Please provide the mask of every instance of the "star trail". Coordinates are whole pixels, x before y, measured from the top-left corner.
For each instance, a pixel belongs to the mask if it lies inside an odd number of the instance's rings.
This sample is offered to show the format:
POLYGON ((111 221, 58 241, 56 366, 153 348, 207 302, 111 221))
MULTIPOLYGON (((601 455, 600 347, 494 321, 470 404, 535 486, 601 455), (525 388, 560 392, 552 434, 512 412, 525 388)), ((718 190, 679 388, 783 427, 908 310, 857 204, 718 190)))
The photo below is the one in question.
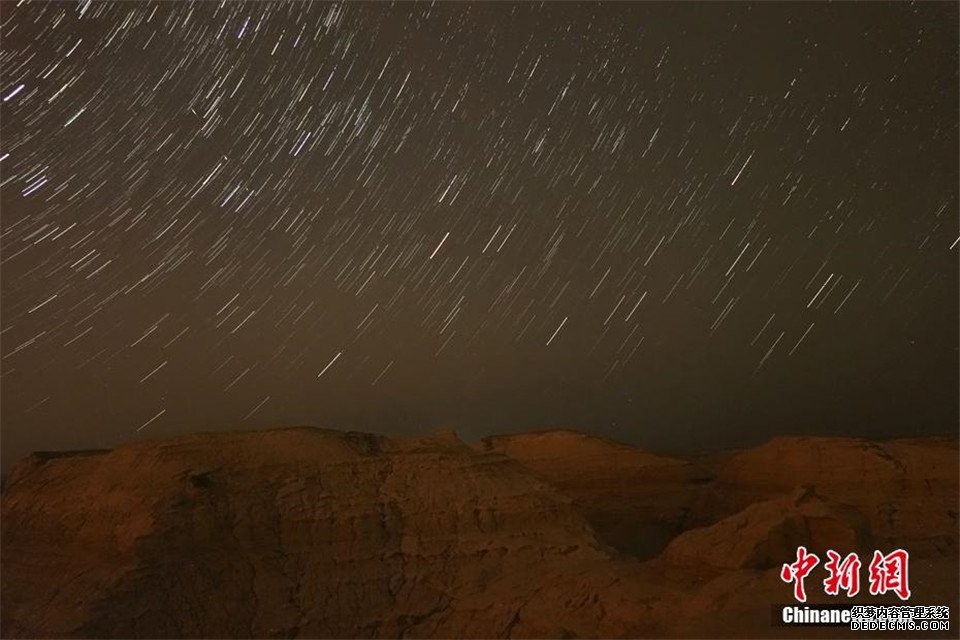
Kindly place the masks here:
POLYGON ((908 435, 954 431, 958 421, 958 91, 955 4, 467 3, 3 2, 0 8, 0 205, 2 209, 2 418, 5 464, 32 449, 110 446, 126 440, 208 430, 307 424, 400 434, 451 426, 467 437, 539 426, 570 426, 653 446, 734 445, 785 433, 908 435))

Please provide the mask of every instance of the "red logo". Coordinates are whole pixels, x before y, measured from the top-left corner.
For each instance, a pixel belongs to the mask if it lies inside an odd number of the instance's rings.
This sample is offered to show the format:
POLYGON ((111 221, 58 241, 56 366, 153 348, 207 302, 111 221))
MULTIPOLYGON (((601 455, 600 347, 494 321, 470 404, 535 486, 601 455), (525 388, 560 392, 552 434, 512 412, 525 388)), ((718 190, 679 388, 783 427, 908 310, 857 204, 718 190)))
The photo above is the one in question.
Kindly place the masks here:
POLYGON ((797 550, 797 561, 791 564, 784 564, 781 570, 781 579, 787 583, 794 582, 794 598, 800 602, 806 602, 806 595, 804 585, 804 580, 807 576, 819 562, 819 558, 814 554, 808 554, 805 546, 799 546, 797 550))
MULTIPOLYGON (((893 591, 902 601, 910 598, 908 567, 909 561, 909 553, 901 548, 885 555, 879 550, 874 551, 873 558, 869 566, 869 594, 874 595, 882 595, 893 591)), ((823 566, 828 575, 823 581, 824 591, 827 595, 835 596, 840 595, 841 590, 846 592, 847 597, 853 597, 860 592, 860 571, 862 564, 856 553, 850 553, 843 557, 835 550, 827 550, 828 559, 823 566)), ((814 553, 809 553, 805 546, 798 546, 796 562, 783 564, 780 574, 781 579, 786 583, 793 583, 794 597, 798 602, 806 602, 807 596, 805 589, 804 580, 820 562, 820 558, 814 553)))
POLYGON ((908 568, 909 556, 908 552, 902 549, 898 549, 885 556, 879 551, 875 551, 873 558, 869 566, 869 577, 870 583, 869 590, 872 595, 882 595, 890 591, 894 592, 901 600, 907 600, 910 596, 910 592, 908 580, 908 568))
POLYGON ((861 564, 857 553, 850 553, 841 561, 840 553, 828 549, 827 554, 829 560, 823 565, 830 575, 823 581, 825 594, 837 596, 841 589, 847 592, 848 597, 854 597, 860 590, 860 581, 859 572, 861 564))

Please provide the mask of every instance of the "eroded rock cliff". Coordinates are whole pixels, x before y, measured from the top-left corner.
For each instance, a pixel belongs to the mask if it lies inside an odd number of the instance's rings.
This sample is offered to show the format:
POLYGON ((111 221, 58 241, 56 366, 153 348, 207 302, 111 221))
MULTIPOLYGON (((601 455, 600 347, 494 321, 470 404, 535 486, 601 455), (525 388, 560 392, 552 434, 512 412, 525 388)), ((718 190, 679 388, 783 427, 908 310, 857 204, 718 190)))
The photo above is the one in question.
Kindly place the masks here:
MULTIPOLYGON (((797 544, 848 551, 895 545, 909 547, 915 601, 925 604, 949 604, 957 601, 957 449, 955 440, 871 442, 852 439, 782 438, 751 450, 689 460, 652 454, 621 444, 564 430, 490 438, 470 447, 450 432, 415 440, 306 428, 255 432, 202 434, 102 451, 32 455, 15 466, 4 488, 2 530, 2 630, 5 637, 532 637, 790 636, 793 630, 770 626, 770 604, 789 601, 789 589, 778 577, 780 563, 790 560, 797 544)), ((803 635, 838 635, 837 629, 805 629, 803 635)))

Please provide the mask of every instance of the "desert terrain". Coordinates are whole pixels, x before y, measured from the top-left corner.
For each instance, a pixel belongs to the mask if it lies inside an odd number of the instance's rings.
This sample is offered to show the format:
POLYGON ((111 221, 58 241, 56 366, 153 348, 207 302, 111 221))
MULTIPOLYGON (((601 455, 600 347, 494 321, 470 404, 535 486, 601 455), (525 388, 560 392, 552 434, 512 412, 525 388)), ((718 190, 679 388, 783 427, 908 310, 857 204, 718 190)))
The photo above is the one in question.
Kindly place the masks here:
MULTIPOLYGON (((5 480, 2 510, 2 632, 4 637, 256 637, 261 638, 378 637, 867 637, 843 628, 778 626, 772 623, 771 605, 792 603, 792 590, 778 575, 801 543, 822 556, 827 548, 860 552, 865 568, 873 549, 910 551, 911 604, 949 605, 955 630, 958 595, 958 440, 935 438, 874 441, 851 438, 781 437, 751 449, 686 457, 666 456, 567 429, 499 436, 468 444, 449 431, 414 440, 306 427, 193 435, 90 452, 36 453, 17 463, 5 480)), ((848 599, 824 595, 820 566, 806 579, 810 602, 841 603, 848 599)), ((853 601, 865 604, 900 604, 895 596, 870 596, 865 588, 853 601)), ((915 637, 957 637, 951 632, 915 637)))

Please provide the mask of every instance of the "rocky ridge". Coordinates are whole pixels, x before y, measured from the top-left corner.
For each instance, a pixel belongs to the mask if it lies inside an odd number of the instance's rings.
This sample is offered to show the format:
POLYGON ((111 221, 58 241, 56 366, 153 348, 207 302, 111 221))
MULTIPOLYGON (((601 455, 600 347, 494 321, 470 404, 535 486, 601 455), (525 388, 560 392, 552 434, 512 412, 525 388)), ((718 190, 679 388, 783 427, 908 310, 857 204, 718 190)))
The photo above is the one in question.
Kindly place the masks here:
POLYGON ((770 626, 770 603, 789 601, 789 588, 778 579, 779 564, 791 557, 797 544, 853 550, 893 544, 912 550, 915 599, 928 604, 957 602, 957 440, 871 441, 824 438, 781 438, 751 450, 692 460, 654 454, 568 430, 487 438, 471 447, 449 432, 411 440, 305 427, 254 432, 201 434, 86 453, 32 455, 15 466, 4 489, 2 528, 2 631, 4 637, 594 637, 731 636, 790 636, 794 630, 770 626))

